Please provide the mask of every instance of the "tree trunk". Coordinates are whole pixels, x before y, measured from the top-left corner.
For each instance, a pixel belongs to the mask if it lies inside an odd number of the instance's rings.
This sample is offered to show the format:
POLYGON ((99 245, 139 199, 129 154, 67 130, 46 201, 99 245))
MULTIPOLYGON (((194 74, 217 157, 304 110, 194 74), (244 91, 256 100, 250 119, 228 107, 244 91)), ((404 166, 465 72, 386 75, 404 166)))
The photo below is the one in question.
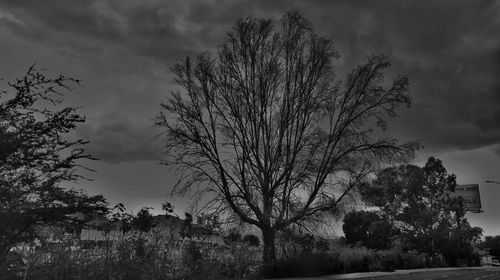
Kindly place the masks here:
POLYGON ((273 267, 275 266, 277 262, 275 250, 275 231, 276 230, 267 228, 268 229, 262 229, 262 233, 264 245, 264 249, 263 256, 264 265, 269 267, 273 267))

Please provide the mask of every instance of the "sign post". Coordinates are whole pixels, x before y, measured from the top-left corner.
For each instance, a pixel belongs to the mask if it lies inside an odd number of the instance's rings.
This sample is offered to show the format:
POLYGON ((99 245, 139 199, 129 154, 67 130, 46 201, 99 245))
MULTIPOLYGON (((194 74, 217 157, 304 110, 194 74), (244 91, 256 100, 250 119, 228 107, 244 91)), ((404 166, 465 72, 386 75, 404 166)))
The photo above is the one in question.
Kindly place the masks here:
POLYGON ((482 212, 481 207, 481 202, 480 197, 479 188, 478 184, 469 184, 465 185, 457 185, 455 189, 455 192, 451 194, 451 197, 462 197, 464 200, 467 211, 468 211, 472 213, 480 213, 482 212))

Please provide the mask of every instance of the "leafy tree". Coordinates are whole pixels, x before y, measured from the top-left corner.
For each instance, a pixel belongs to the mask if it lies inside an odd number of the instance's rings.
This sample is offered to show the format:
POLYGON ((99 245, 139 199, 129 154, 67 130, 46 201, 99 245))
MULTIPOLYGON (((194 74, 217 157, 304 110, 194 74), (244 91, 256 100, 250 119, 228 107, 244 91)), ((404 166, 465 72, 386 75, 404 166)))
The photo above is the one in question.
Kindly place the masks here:
POLYGON ((152 215, 148 210, 152 208, 147 207, 143 207, 136 215, 133 220, 133 225, 139 230, 143 232, 149 232, 154 226, 154 219, 152 215))
POLYGON ((469 255, 472 250, 471 246, 481 234, 481 228, 472 228, 465 217, 466 209, 463 199, 449 197, 455 191, 456 183, 456 176, 448 173, 440 160, 431 156, 423 168, 413 165, 403 165, 385 169, 378 173, 377 178, 370 187, 363 188, 362 195, 369 204, 380 207, 381 211, 400 229, 407 249, 413 249, 433 255, 440 253, 446 256, 450 262, 454 262, 461 256, 469 255))
POLYGON ((378 175, 371 188, 365 188, 363 194, 366 200, 374 205, 379 206, 384 213, 398 224, 412 249, 422 250, 431 254, 435 252, 435 243, 432 237, 434 232, 446 225, 450 226, 451 213, 449 207, 450 195, 454 190, 456 183, 456 175, 448 175, 440 160, 430 157, 424 168, 413 165, 403 165, 382 170, 378 175))
POLYGON ((391 237, 395 235, 395 230, 392 224, 386 219, 380 216, 377 212, 371 211, 352 211, 345 215, 343 222, 343 229, 347 243, 352 244, 360 243, 367 248, 376 249, 388 249, 391 245, 391 237))
POLYGON ((408 79, 398 75, 387 88, 383 82, 383 72, 390 64, 385 56, 370 56, 366 62, 349 73, 343 83, 335 80, 332 60, 339 56, 331 40, 317 35, 305 18, 296 12, 288 12, 275 27, 271 20, 250 17, 238 20, 219 48, 216 57, 206 53, 193 59, 189 57, 172 68, 182 92, 173 93, 171 100, 163 105, 155 124, 164 129, 165 157, 163 163, 178 167, 181 175, 174 191, 182 195, 192 190, 197 204, 203 196, 206 208, 236 216, 242 221, 261 228, 264 245, 263 257, 266 264, 275 264, 275 233, 293 224, 301 224, 305 220, 338 209, 343 198, 382 162, 393 162, 409 158, 417 147, 415 143, 399 145, 395 139, 386 138, 378 139, 371 134, 374 127, 385 129, 387 117, 395 117, 397 106, 411 104, 407 93, 408 79), (332 181, 333 175, 338 175, 339 180, 332 181))
POLYGON ((24 76, 8 84, 12 90, 0 91, 0 222, 0 264, 14 244, 34 238, 34 226, 38 224, 52 224, 64 226, 81 224, 86 221, 79 215, 71 215, 78 212, 83 213, 86 218, 90 218, 94 215, 103 215, 107 213, 107 205, 103 196, 89 196, 81 191, 69 190, 61 186, 62 182, 73 181, 83 178, 74 171, 80 166, 80 160, 92 159, 83 148, 87 142, 80 139, 72 140, 68 135, 76 129, 77 125, 84 122, 85 118, 77 113, 75 107, 65 107, 57 111, 54 106, 60 104, 65 91, 71 91, 71 85, 78 84, 77 80, 62 76, 50 78, 39 72, 32 66, 24 76))

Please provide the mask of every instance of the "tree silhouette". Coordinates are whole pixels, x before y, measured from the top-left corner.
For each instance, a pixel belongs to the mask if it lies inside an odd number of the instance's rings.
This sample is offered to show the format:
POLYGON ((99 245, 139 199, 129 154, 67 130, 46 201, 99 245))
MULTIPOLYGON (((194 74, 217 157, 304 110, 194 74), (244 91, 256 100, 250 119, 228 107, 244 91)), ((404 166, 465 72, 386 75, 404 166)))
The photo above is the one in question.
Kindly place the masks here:
POLYGON ((153 208, 147 207, 143 207, 136 215, 133 219, 133 221, 132 222, 136 229, 140 230, 142 232, 149 232, 155 225, 153 216, 150 212, 149 210, 153 208))
POLYGON ((335 82, 332 60, 339 56, 331 41, 314 33, 308 21, 297 12, 288 12, 276 28, 271 20, 250 17, 238 20, 220 47, 216 56, 205 53, 193 59, 188 57, 173 68, 177 83, 184 91, 174 93, 155 120, 155 124, 164 129, 165 157, 163 164, 177 167, 181 175, 174 191, 180 195, 192 191, 197 204, 202 196, 211 198, 204 207, 221 212, 225 211, 261 229, 264 243, 264 261, 269 264, 275 263, 275 232, 327 211, 335 211, 346 194, 382 163, 404 160, 412 156, 417 144, 413 143, 399 145, 394 138, 375 139, 371 133, 373 127, 386 128, 386 118, 396 116, 396 108, 401 105, 410 105, 410 99, 407 93, 407 77, 397 76, 389 87, 383 87, 383 70, 390 65, 386 57, 372 55, 366 62, 349 73, 345 82, 335 82), (339 180, 329 180, 335 174, 339 180))
POLYGON ((78 180, 83 177, 74 172, 77 167, 83 167, 78 163, 83 159, 93 159, 82 149, 86 142, 80 139, 72 140, 67 135, 75 130, 77 125, 85 121, 83 116, 78 115, 75 107, 66 107, 59 110, 51 110, 51 105, 61 104, 64 91, 72 90, 71 86, 79 81, 62 76, 50 79, 31 66, 25 76, 8 84, 14 91, 0 91, 0 218, 0 263, 4 260, 11 247, 20 242, 29 240, 34 236, 34 224, 59 224, 65 226, 72 223, 82 224, 84 221, 77 215, 70 215, 78 212, 83 213, 86 218, 107 213, 107 205, 103 196, 89 196, 81 191, 69 190, 60 186, 61 182, 78 180))

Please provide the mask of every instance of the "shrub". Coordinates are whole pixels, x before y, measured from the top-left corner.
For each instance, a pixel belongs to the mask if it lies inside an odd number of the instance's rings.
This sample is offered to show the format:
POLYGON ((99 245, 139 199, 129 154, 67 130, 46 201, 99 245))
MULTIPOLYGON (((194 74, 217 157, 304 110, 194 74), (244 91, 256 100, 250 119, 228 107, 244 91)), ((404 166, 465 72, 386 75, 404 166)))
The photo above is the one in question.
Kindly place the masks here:
POLYGON ((426 262, 427 256, 424 254, 420 254, 414 251, 407 251, 409 252, 404 252, 400 253, 400 261, 399 268, 404 269, 416 269, 423 268, 427 267, 426 262))
POLYGON ((267 277, 277 278, 288 277, 295 277, 318 276, 331 274, 336 272, 333 265, 333 256, 323 253, 316 254, 303 255, 286 259, 280 259, 275 267, 264 266, 262 274, 267 277))
POLYGON ((369 266, 371 251, 363 247, 356 247, 352 248, 346 247, 341 247, 338 251, 336 255, 336 266, 339 272, 345 273, 354 272, 366 272, 371 270, 369 266))
POLYGON ((235 231, 231 231, 225 238, 225 242, 229 244, 229 243, 233 243, 240 242, 241 240, 241 234, 239 232, 235 231))
POLYGON ((259 238, 256 236, 252 234, 248 234, 244 236, 243 241, 245 243, 249 245, 250 246, 255 246, 255 247, 259 246, 260 242, 259 238))
POLYGON ((380 250, 368 249, 364 247, 352 247, 340 244, 336 244, 327 250, 319 250, 320 248, 315 248, 312 252, 308 250, 304 251, 297 255, 279 260, 276 267, 263 271, 264 276, 277 278, 284 277, 296 277, 317 276, 329 274, 377 271, 392 271, 403 268, 407 269, 420 268, 426 267, 426 255, 413 252, 403 252, 398 249, 380 250))

